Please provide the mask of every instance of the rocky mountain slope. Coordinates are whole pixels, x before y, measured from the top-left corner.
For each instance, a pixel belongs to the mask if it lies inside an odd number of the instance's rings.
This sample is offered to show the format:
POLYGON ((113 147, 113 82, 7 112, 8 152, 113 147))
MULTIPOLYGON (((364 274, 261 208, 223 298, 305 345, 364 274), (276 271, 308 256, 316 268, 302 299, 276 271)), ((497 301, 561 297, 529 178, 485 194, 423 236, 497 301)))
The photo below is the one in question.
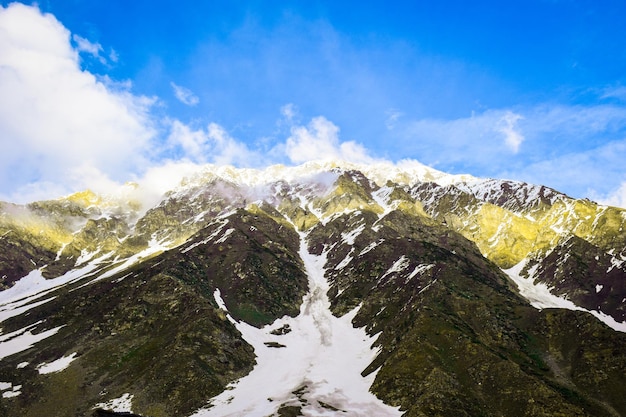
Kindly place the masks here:
POLYGON ((448 175, 414 163, 361 165, 328 162, 292 167, 274 166, 262 171, 208 166, 163 196, 155 207, 142 207, 138 185, 129 185, 122 198, 84 192, 61 199, 24 205, 0 204, 0 393, 0 416, 42 416, 107 415, 105 410, 152 416, 295 416, 299 415, 462 416, 621 416, 626 415, 626 210, 574 199, 549 188, 517 182, 448 175))

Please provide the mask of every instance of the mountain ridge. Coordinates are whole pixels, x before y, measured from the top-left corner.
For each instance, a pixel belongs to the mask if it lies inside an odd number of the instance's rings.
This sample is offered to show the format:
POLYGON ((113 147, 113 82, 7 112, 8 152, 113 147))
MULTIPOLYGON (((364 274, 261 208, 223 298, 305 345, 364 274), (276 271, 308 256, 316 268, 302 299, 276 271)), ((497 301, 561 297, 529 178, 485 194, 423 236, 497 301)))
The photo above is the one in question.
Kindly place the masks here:
MULTIPOLYGON (((368 375, 371 392, 406 415, 509 415, 522 409, 528 415, 541 415, 543 409, 578 415, 626 415, 623 391, 617 385, 626 368, 624 324, 626 320, 626 210, 571 198, 550 188, 511 181, 450 176, 417 163, 361 165, 320 162, 296 167, 271 167, 264 171, 210 166, 184 181, 151 207, 141 207, 131 193, 142 193, 140 184, 127 184, 121 205, 90 192, 25 206, 3 203, 0 207, 0 272, 5 290, 0 291, 0 352, 6 353, 0 368, 0 381, 6 381, 0 412, 33 415, 56 404, 59 394, 69 399, 55 415, 88 415, 95 404, 115 404, 115 398, 132 398, 132 411, 144 415, 190 415, 207 406, 207 402, 264 366, 263 349, 293 355, 297 332, 280 339, 308 316, 301 308, 314 291, 309 256, 320 259, 321 291, 328 296, 326 318, 331 324, 342 318, 368 335, 357 350, 374 352, 362 369, 345 369, 346 375, 368 375), (39 374, 40 364, 57 362, 66 367, 50 374, 39 374), (239 328, 245 325, 258 329, 247 333, 239 328), (584 339, 569 340, 576 332, 584 339), (250 333, 261 342, 246 339, 250 333)), ((357 413, 357 404, 340 400, 340 385, 333 396, 320 389, 315 378, 288 387, 272 402, 251 404, 273 415, 304 415, 322 410, 327 415, 357 413)), ((241 403, 233 397, 232 408, 241 403)))

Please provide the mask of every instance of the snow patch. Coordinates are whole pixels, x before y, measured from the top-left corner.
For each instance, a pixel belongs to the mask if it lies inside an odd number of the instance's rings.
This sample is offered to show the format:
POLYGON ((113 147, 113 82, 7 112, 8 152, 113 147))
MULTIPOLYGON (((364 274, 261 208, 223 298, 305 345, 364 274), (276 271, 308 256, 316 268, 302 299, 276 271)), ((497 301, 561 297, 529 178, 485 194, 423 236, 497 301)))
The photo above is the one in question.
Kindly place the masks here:
POLYGON ((418 294, 422 294, 424 292, 431 286, 438 281, 435 279, 432 281, 418 292, 418 294))
POLYGON ((391 193, 395 190, 392 187, 384 186, 373 192, 372 191, 372 196, 376 203, 383 208, 383 213, 379 215, 379 218, 383 218, 396 207, 389 206, 389 197, 391 193))
POLYGON ((432 264, 419 264, 407 277, 405 283, 408 282, 415 277, 415 276, 419 274, 420 275, 428 271, 434 267, 436 265, 432 264))
POLYGON ((19 396, 21 392, 22 385, 12 385, 12 383, 8 383, 0 382, 0 391, 4 391, 2 393, 2 398, 11 398, 19 396))
POLYGON ((121 397, 113 399, 103 403, 99 403, 94 406, 93 409, 99 408, 120 413, 127 412, 132 414, 132 399, 135 396, 129 393, 124 393, 121 397))
POLYGON ((75 265, 82 265, 93 259, 100 251, 100 249, 97 250, 92 252, 82 248, 81 253, 76 261, 75 265))
POLYGON ((610 259, 611 263, 611 264, 607 270, 607 273, 616 268, 621 268, 625 261, 624 259, 619 259, 615 256, 614 256, 610 253, 608 254, 612 255, 610 259))
POLYGON ((33 303, 34 301, 43 297, 47 294, 63 286, 81 279, 96 270, 99 262, 104 260, 112 254, 106 254, 101 257, 80 268, 71 270, 59 277, 52 279, 47 279, 43 277, 41 269, 34 270, 24 277, 19 280, 10 288, 0 292, 0 322, 8 318, 22 313, 27 310, 54 299, 54 297, 49 298, 41 302, 33 303), (10 313, 20 307, 28 305, 30 304, 26 310, 21 310, 14 314, 10 313))
POLYGON ((603 289, 603 285, 596 285, 595 287, 596 293, 598 293, 603 289))
POLYGON ((384 239, 380 239, 376 241, 371 243, 361 251, 358 255, 359 257, 367 253, 372 250, 379 245, 384 242, 384 239))
POLYGON ((360 226, 349 232, 345 232, 341 234, 342 242, 349 245, 354 245, 355 240, 357 236, 361 234, 363 232, 365 228, 365 224, 361 224, 360 226))
POLYGON ((344 268, 348 265, 349 265, 352 260, 353 260, 353 256, 354 248, 352 248, 348 255, 335 267, 335 270, 340 270, 344 268))
POLYGON ((223 236, 218 239, 215 243, 218 244, 225 242, 228 238, 235 230, 236 229, 231 228, 227 230, 226 231, 223 236))
POLYGON ((196 247, 207 243, 219 235, 221 232, 224 226, 228 223, 228 219, 224 220, 226 221, 221 222, 220 226, 210 235, 206 238, 201 241, 192 244, 180 250, 181 253, 185 253, 191 250, 196 247))
POLYGON ((534 273, 536 272, 537 266, 530 268, 527 278, 519 275, 526 265, 527 260, 523 260, 512 268, 503 270, 517 285, 521 295, 529 301, 532 306, 540 310, 547 308, 561 308, 588 312, 613 329, 622 332, 626 332, 626 322, 618 322, 612 317, 599 311, 592 310, 588 310, 577 305, 568 299, 552 294, 546 284, 542 283, 534 283, 534 273))
POLYGON ((409 259, 404 255, 402 255, 399 259, 395 261, 393 265, 378 279, 378 283, 380 283, 388 276, 394 273, 401 272, 406 269, 409 265, 410 263, 409 259))
POLYGON ((17 316, 23 313, 36 307, 44 304, 56 298, 57 297, 51 297, 46 299, 28 304, 22 305, 19 307, 14 307, 15 304, 11 304, 0 306, 0 323, 8 319, 8 318, 17 316))
POLYGON ((29 326, 5 335, 0 336, 0 360, 14 354, 31 348, 34 344, 55 334, 64 326, 60 326, 37 334, 34 334, 29 330, 43 322, 39 321, 29 326))
POLYGON ((39 364, 36 368, 39 374, 47 374, 52 373, 59 372, 67 368, 76 358, 76 351, 68 356, 62 357, 52 362, 39 364))
POLYGON ((164 240, 158 242, 154 234, 149 243, 147 248, 127 258, 117 266, 110 269, 96 278, 84 284, 80 288, 87 286, 104 279, 108 278, 141 261, 147 258, 163 252, 169 249, 172 242, 164 240))
POLYGON ((228 311, 226 307, 225 303, 221 296, 221 293, 219 289, 220 288, 216 288, 213 295, 215 300, 218 305, 218 307, 222 310, 227 312, 228 311))

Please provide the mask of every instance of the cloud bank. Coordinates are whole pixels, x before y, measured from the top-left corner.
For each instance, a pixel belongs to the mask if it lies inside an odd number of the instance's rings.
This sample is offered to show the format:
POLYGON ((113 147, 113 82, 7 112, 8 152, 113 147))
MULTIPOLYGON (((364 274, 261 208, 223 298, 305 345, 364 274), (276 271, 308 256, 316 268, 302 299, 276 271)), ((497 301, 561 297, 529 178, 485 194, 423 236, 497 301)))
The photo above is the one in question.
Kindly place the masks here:
MULTIPOLYGON (((391 160, 414 158, 425 164, 449 172, 518 179, 547 185, 580 197, 589 196, 610 204, 626 206, 626 176, 622 159, 626 152, 626 109, 623 102, 624 86, 608 87, 597 93, 601 103, 587 106, 546 104, 500 109, 488 109, 455 119, 417 118, 404 108, 388 107, 379 120, 388 136, 368 139, 368 147, 354 140, 342 140, 339 127, 322 115, 303 122, 297 106, 291 103, 276 107, 276 131, 274 136, 246 142, 237 139, 234 132, 217 123, 186 122, 162 116, 161 99, 133 94, 132 83, 95 75, 80 66, 84 58, 94 58, 107 66, 119 59, 116 52, 77 34, 72 34, 53 16, 31 6, 12 4, 5 8, 0 7, 0 108, 0 200, 23 202, 56 197, 86 188, 107 192, 129 180, 140 182, 154 195, 173 187, 181 178, 206 163, 227 164, 244 167, 261 167, 275 163, 297 164, 315 159, 334 159, 365 163, 378 161, 374 155, 382 155, 391 160)), ((196 106, 200 99, 190 90, 171 82, 169 86, 176 99, 187 106, 196 106)))
POLYGON ((142 155, 155 134, 149 114, 153 100, 147 97, 135 96, 124 90, 114 90, 102 83, 92 74, 80 68, 79 51, 98 54, 101 49, 80 37, 76 48, 72 47, 69 31, 50 14, 42 14, 37 8, 15 3, 0 9, 0 123, 0 190, 9 190, 9 197, 23 200, 45 195, 47 186, 54 183, 60 192, 69 181, 75 187, 88 180, 83 175, 86 165, 93 171, 116 173, 113 179, 120 180, 145 162, 136 156, 142 155))
MULTIPOLYGON (((174 179, 190 171, 191 167, 206 163, 258 166, 279 162, 297 163, 312 159, 337 158, 362 161, 372 160, 362 146, 354 142, 341 142, 338 136, 339 128, 323 117, 314 118, 308 126, 294 126, 295 106, 289 103, 280 109, 284 122, 291 126, 291 136, 283 143, 274 144, 268 153, 260 149, 253 149, 232 137, 222 126, 212 122, 204 127, 195 127, 177 120, 159 120, 152 110, 157 99, 133 95, 130 82, 117 82, 107 77, 98 77, 81 67, 81 53, 102 59, 104 47, 77 34, 72 35, 53 15, 42 13, 38 8, 16 3, 0 9, 0 92, 0 141, 3 151, 0 156, 0 199, 22 202, 55 197, 86 188, 107 191, 128 180, 147 180, 164 177, 164 170, 172 171, 174 179)), ((176 98, 191 107, 200 101, 189 89, 170 83, 176 98)))

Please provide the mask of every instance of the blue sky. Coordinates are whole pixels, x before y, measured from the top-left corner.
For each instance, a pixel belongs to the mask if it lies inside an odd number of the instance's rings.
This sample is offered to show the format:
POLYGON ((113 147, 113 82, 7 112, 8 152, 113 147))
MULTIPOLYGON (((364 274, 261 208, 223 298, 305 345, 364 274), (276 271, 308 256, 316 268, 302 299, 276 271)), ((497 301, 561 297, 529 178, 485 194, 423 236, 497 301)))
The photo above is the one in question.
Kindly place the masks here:
POLYGON ((3 2, 0 11, 0 89, 5 92, 0 99, 0 199, 22 202, 53 197, 87 187, 104 187, 172 169, 182 172, 204 162, 259 167, 275 163, 296 164, 312 158, 329 156, 364 161, 413 159, 446 172, 515 179, 548 185, 576 197, 586 197, 626 207, 626 3, 620 1, 539 0, 502 2, 488 1, 390 2, 208 1, 41 0, 38 5, 3 2))

